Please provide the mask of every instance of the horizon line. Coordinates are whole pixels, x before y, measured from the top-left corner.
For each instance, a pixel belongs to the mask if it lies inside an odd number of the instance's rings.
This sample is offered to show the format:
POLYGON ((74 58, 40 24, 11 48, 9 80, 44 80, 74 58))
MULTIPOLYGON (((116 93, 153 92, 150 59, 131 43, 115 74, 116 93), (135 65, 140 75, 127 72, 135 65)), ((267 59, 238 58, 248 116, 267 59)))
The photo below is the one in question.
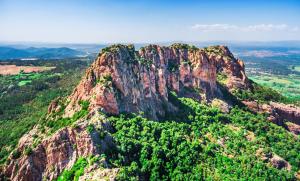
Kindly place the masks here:
POLYGON ((292 42, 299 42, 300 44, 300 39, 298 40, 252 40, 205 40, 201 41, 201 40, 192 41, 174 40, 166 41, 142 42, 131 42, 127 41, 121 42, 123 41, 115 42, 62 42, 42 41, 1 41, 0 39, 0 44, 73 44, 92 45, 101 45, 120 44, 151 44, 174 43, 172 42, 181 43, 204 43, 217 42, 236 43, 264 43, 292 42))

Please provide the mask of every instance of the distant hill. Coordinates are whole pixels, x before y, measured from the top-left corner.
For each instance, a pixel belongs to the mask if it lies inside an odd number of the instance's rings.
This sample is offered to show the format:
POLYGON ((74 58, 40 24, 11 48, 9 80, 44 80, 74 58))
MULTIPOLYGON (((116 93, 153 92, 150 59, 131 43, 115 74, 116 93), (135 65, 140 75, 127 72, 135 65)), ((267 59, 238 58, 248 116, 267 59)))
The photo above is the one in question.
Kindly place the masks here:
POLYGON ((20 49, 9 47, 0 47, 0 59, 5 59, 5 60, 9 59, 13 59, 32 58, 37 58, 50 59, 67 58, 86 55, 86 53, 68 48, 64 47, 56 48, 39 48, 31 47, 24 49, 20 49))

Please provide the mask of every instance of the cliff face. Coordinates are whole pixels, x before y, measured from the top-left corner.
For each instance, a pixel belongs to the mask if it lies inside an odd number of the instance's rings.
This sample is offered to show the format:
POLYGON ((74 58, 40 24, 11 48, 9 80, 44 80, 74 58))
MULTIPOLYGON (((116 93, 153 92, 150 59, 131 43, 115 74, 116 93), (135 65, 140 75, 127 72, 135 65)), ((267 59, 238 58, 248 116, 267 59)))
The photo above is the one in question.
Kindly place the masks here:
POLYGON ((10 155, 9 161, 4 171, 4 174, 13 181, 32 181, 51 180, 55 180, 62 171, 66 168, 70 169, 79 157, 87 157, 93 155, 99 155, 103 153, 111 147, 112 141, 111 137, 107 135, 101 140, 99 135, 102 131, 96 131, 96 129, 109 129, 109 124, 104 122, 104 118, 96 113, 91 118, 87 119, 85 118, 77 121, 75 126, 62 128, 49 137, 46 136, 35 148, 31 148, 33 144, 36 135, 40 135, 38 127, 36 127, 28 133, 23 136, 20 140, 16 151, 22 155, 17 159, 14 154, 10 155), (86 128, 92 124, 95 129, 91 131, 86 128), (32 151, 27 151, 29 147, 32 151))
POLYGON ((157 119, 164 116, 166 112, 172 112, 177 110, 168 100, 168 91, 175 91, 178 95, 186 97, 192 97, 199 100, 203 99, 208 100, 221 95, 217 85, 217 72, 223 72, 229 77, 228 87, 246 87, 247 83, 247 79, 244 72, 244 66, 242 61, 235 59, 227 47, 222 46, 218 46, 207 49, 200 49, 182 44, 175 44, 169 47, 161 47, 157 45, 150 45, 142 48, 136 52, 133 46, 115 45, 104 49, 99 55, 96 60, 87 71, 85 76, 69 98, 70 102, 66 109, 66 116, 70 116, 79 109, 78 103, 82 100, 88 100, 90 103, 90 109, 98 108, 109 114, 118 114, 122 112, 144 112, 146 116, 153 119, 157 119))

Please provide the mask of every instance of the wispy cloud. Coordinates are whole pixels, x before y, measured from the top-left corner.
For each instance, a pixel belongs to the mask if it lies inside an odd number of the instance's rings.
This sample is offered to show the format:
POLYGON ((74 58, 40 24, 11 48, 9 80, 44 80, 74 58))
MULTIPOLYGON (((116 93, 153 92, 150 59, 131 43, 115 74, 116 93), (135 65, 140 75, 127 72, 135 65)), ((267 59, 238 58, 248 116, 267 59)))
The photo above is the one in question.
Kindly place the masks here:
POLYGON ((230 24, 194 24, 194 25, 190 27, 194 30, 196 30, 205 32, 218 31, 234 31, 253 32, 257 32, 278 31, 299 31, 299 27, 292 27, 288 25, 284 24, 258 24, 254 25, 242 26, 230 24))

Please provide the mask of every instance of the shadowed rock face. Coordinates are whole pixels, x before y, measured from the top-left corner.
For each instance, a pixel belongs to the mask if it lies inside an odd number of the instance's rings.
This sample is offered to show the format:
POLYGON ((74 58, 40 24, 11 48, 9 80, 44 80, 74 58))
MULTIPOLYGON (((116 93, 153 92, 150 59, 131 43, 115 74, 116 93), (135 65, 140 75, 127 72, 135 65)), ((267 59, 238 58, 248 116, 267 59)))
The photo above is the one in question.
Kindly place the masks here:
POLYGON ((168 100, 168 91, 174 91, 181 96, 192 97, 198 99, 205 99, 209 100, 214 97, 220 96, 216 81, 217 71, 226 73, 231 81, 227 84, 231 87, 237 85, 241 87, 245 86, 247 81, 244 71, 244 64, 239 60, 235 59, 227 47, 221 46, 214 47, 218 52, 216 53, 182 44, 175 44, 169 47, 161 47, 157 45, 150 45, 142 48, 136 52, 133 46, 116 45, 103 49, 95 61, 87 71, 85 76, 69 98, 70 102, 66 109, 66 116, 70 116, 80 109, 78 103, 81 99, 90 101, 90 109, 98 108, 107 113, 114 114, 118 114, 121 112, 136 112, 143 111, 147 117, 157 120, 160 117, 164 116, 166 112, 176 111, 176 109, 168 100), (199 94, 202 93, 202 98, 199 94))

